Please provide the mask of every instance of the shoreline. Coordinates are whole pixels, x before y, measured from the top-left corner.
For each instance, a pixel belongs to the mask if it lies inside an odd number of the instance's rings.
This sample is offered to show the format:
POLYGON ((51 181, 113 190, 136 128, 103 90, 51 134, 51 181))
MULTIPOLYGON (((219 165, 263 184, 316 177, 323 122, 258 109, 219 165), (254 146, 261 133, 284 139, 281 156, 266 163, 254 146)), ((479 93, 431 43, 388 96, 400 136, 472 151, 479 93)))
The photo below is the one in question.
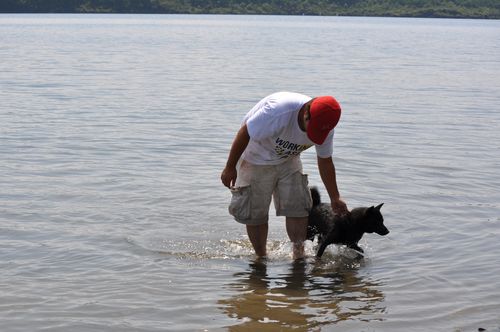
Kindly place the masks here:
POLYGON ((209 15, 232 16, 288 16, 311 17, 356 17, 379 18, 410 18, 433 19, 460 19, 483 20, 499 20, 500 16, 489 17, 489 16, 449 16, 431 15, 427 16, 398 14, 375 15, 365 14, 349 14, 327 15, 303 14, 283 14, 271 13, 267 14, 245 13, 216 13, 218 12, 182 13, 150 12, 141 12, 97 11, 47 11, 0 11, 0 15, 15 14, 44 14, 63 15, 72 14, 83 15, 87 14, 94 15, 109 15, 113 14, 120 15, 198 15, 204 15, 211 16, 209 15))

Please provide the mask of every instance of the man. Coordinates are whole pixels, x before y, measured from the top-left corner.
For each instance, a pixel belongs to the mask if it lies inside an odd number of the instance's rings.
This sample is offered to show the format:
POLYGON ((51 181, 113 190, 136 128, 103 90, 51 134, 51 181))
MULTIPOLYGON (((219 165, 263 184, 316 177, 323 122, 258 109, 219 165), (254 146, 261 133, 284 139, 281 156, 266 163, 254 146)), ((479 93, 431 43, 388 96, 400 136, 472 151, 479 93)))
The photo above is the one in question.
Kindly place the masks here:
POLYGON ((232 144, 226 165, 221 175, 222 183, 232 191, 232 198, 229 210, 237 221, 246 225, 248 235, 257 256, 266 257, 269 205, 273 196, 277 216, 286 216, 286 225, 287 233, 293 245, 293 255, 295 260, 304 257, 304 243, 307 233, 308 216, 312 203, 306 175, 302 174, 302 165, 299 154, 315 144, 318 166, 321 178, 330 197, 333 210, 340 215, 348 213, 347 206, 340 196, 337 186, 335 168, 332 158, 333 144, 333 129, 340 119, 341 109, 337 101, 331 96, 323 96, 312 99, 306 95, 288 92, 278 92, 264 98, 252 108, 244 118, 243 122, 232 144), (240 160, 238 171, 237 165, 240 160))

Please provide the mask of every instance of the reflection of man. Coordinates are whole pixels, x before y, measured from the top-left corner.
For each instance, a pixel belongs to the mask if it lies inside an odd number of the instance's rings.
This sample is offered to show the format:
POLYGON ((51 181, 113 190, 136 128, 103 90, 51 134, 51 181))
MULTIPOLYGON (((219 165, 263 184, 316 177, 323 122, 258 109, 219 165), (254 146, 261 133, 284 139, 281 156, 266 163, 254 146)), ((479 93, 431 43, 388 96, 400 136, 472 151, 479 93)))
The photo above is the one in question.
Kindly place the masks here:
POLYGON ((381 315, 386 309, 378 307, 384 296, 377 288, 378 284, 371 282, 366 282, 358 276, 358 270, 348 269, 344 266, 336 267, 332 270, 326 270, 310 271, 307 263, 302 261, 295 261, 285 273, 270 275, 266 262, 256 261, 250 265, 249 272, 235 274, 236 280, 228 286, 228 289, 234 291, 235 295, 229 299, 217 301, 221 308, 229 317, 237 320, 237 324, 227 328, 231 331, 271 331, 291 329, 295 331, 307 331, 312 328, 336 323, 343 321, 357 319, 361 321, 381 320, 381 315))
POLYGON ((332 158, 333 142, 333 130, 340 118, 341 109, 337 101, 331 96, 312 98, 301 94, 288 92, 278 92, 264 98, 247 113, 231 147, 226 165, 221 175, 221 180, 226 187, 233 188, 233 197, 230 207, 231 213, 237 221, 246 225, 247 233, 256 253, 260 257, 266 256, 269 205, 273 196, 277 215, 286 217, 286 225, 287 233, 293 245, 293 254, 295 259, 304 257, 304 243, 307 233, 308 212, 312 206, 306 175, 302 174, 302 166, 299 155, 304 150, 314 145, 316 146, 319 173, 330 197, 333 210, 340 215, 347 213, 347 206, 341 198, 337 186, 335 170, 332 158), (238 171, 236 167, 241 157, 242 161, 238 171))
POLYGON ((228 327, 229 331, 279 331, 290 327, 295 331, 307 331, 308 321, 308 314, 301 314, 300 309, 308 295, 308 291, 303 287, 306 279, 304 261, 295 261, 291 268, 291 272, 284 275, 284 279, 273 280, 268 276, 266 263, 258 260, 250 265, 251 270, 243 274, 236 274, 239 278, 228 287, 238 292, 235 296, 227 300, 221 300, 217 302, 222 306, 222 310, 230 317, 235 318, 242 323, 228 327))

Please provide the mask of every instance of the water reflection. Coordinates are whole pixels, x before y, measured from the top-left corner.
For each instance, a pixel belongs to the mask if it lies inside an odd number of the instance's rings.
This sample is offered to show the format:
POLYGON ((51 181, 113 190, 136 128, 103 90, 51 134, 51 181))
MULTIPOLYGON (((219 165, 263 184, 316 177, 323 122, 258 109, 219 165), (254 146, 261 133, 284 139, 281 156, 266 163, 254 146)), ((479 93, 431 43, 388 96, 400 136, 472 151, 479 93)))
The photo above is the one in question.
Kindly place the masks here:
POLYGON ((235 274, 235 280, 226 287, 234 294, 230 298, 218 301, 220 308, 230 317, 238 321, 235 325, 227 327, 229 331, 273 331, 292 328, 296 331, 308 331, 318 329, 322 326, 336 323, 347 320, 358 320, 363 321, 382 320, 385 309, 382 305, 384 298, 377 282, 365 279, 359 275, 360 262, 340 258, 334 263, 326 264, 313 261, 298 261, 285 266, 275 266, 271 263, 261 260, 250 262, 248 270, 235 274), (276 273, 271 272, 275 269, 282 269, 276 273))

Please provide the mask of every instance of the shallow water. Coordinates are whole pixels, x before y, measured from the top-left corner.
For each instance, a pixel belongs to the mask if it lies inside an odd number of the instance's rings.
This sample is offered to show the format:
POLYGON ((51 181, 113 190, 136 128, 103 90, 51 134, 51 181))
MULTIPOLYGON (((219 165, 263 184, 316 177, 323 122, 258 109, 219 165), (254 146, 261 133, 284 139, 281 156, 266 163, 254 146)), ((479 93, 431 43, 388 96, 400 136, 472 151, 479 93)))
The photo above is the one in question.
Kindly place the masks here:
MULTIPOLYGON (((477 331, 478 327, 500 332, 500 248, 498 244, 500 212, 500 109, 500 25, 499 21, 421 19, 223 16, 87 15, 0 15, 0 292, 0 318, 4 331, 273 331, 277 330, 344 331, 477 331), (331 247, 321 262, 313 260, 314 244, 307 242, 307 260, 293 263, 282 219, 271 217, 268 261, 255 261, 243 228, 227 215, 228 192, 218 180, 231 142, 243 116, 261 97, 278 90, 297 91, 311 95, 334 94, 343 106, 343 116, 336 133, 334 150, 340 189, 350 207, 385 203, 382 211, 391 233, 386 237, 367 235, 360 242, 367 255, 358 261, 348 249, 331 247)), ((306 151, 302 157, 312 185, 321 185, 313 151, 306 151)))

